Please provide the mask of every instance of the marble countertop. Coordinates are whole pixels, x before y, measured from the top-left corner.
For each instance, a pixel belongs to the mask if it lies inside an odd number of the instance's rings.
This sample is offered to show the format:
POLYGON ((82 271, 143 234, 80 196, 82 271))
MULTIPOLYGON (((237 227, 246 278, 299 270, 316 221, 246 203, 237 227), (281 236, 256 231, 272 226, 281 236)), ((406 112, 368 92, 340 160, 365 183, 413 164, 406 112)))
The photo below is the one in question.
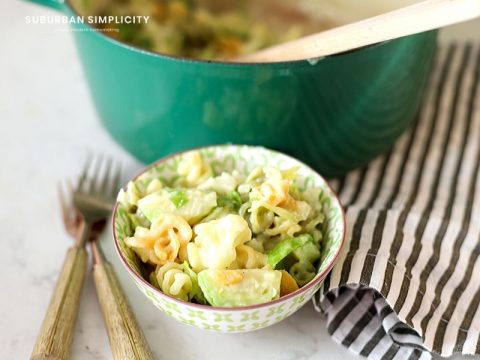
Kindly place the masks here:
MULTIPOLYGON (((28 357, 46 309, 70 240, 64 231, 60 216, 56 187, 58 181, 78 174, 88 151, 110 155, 123 164, 124 180, 143 167, 114 143, 98 122, 70 34, 56 31, 58 25, 25 25, 25 16, 53 14, 48 10, 27 3, 1 1, 0 40, 3 48, 0 57, 0 111, 2 128, 0 132, 0 187, 1 191, 0 212, 0 227, 3 231, 2 241, 0 282, 2 286, 0 301, 0 351, 2 359, 24 359, 28 357)), ((354 359, 353 355, 330 339, 325 328, 325 319, 308 304, 297 313, 278 325, 257 332, 244 334, 221 334, 205 332, 179 323, 160 312, 139 292, 117 260, 110 234, 107 230, 100 241, 108 258, 113 264, 156 357, 166 359, 243 359, 247 358, 268 359, 354 359)), ((111 352, 90 272, 85 284, 72 351, 72 359, 112 359, 111 352)))

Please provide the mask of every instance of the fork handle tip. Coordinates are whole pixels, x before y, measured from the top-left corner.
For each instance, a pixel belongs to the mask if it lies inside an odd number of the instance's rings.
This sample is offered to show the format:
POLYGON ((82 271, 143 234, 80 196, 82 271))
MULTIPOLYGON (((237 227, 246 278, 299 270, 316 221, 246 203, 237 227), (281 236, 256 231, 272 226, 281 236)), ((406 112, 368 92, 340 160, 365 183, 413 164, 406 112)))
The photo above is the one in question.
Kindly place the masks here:
POLYGON ((136 360, 149 360, 153 359, 149 346, 130 306, 111 264, 106 261, 94 265, 94 278, 98 296, 107 328, 114 359, 119 360, 129 359, 136 360))
POLYGON ((68 251, 53 294, 38 335, 31 355, 29 360, 64 360, 69 358, 71 345, 79 306, 80 297, 83 286, 87 265, 87 254, 85 248, 79 247, 72 247, 68 251))

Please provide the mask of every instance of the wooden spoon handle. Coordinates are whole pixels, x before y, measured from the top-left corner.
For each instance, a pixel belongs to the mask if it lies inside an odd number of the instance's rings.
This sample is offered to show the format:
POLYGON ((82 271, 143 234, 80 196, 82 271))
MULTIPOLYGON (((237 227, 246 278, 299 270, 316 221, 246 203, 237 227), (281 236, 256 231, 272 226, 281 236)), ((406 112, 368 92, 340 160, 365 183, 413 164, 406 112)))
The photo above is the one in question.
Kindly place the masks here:
POLYGON ((85 248, 81 247, 72 247, 68 251, 58 280, 34 347, 30 359, 33 360, 63 360, 69 358, 71 344, 79 306, 80 296, 82 291, 87 265, 87 254, 85 248))
POLYGON ((148 360, 153 359, 150 349, 142 331, 138 324, 125 296, 118 280, 111 265, 106 261, 94 265, 94 277, 97 293, 107 328, 111 348, 115 359, 120 360, 148 360))
POLYGON ((290 61, 304 59, 312 59, 339 53, 377 43, 427 31, 470 20, 480 17, 480 0, 427 0, 419 3, 364 20, 305 37, 300 39, 288 42, 236 59, 240 62, 269 62, 290 61))

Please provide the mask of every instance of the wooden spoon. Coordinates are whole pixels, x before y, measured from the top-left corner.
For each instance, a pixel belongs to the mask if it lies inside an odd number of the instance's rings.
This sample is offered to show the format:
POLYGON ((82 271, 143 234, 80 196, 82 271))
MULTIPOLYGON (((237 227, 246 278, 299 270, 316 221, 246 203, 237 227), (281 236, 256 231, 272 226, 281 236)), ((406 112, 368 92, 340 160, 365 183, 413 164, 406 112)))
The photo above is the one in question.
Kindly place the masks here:
POLYGON ((255 63, 266 62, 278 62, 320 58, 328 55, 332 55, 385 41, 419 33, 474 19, 480 17, 480 0, 427 0, 377 16, 291 41, 262 50, 253 54, 245 55, 236 59, 237 62, 251 62, 255 63))

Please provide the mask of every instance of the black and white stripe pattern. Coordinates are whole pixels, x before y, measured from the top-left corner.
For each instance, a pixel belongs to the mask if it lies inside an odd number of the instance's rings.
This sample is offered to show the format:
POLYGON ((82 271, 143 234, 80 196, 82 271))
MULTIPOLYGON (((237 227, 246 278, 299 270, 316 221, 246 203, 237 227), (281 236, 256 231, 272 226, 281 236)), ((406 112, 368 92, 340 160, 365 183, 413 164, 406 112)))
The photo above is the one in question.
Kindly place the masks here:
POLYGON ((480 46, 468 44, 463 46, 453 45, 439 49, 423 107, 416 122, 389 153, 375 160, 367 167, 332 182, 346 208, 347 224, 347 241, 338 263, 325 281, 323 290, 315 298, 316 307, 326 313, 328 330, 335 340, 359 354, 377 359, 417 359, 430 357, 429 350, 445 356, 455 353, 480 354, 480 275, 480 243, 480 46))

